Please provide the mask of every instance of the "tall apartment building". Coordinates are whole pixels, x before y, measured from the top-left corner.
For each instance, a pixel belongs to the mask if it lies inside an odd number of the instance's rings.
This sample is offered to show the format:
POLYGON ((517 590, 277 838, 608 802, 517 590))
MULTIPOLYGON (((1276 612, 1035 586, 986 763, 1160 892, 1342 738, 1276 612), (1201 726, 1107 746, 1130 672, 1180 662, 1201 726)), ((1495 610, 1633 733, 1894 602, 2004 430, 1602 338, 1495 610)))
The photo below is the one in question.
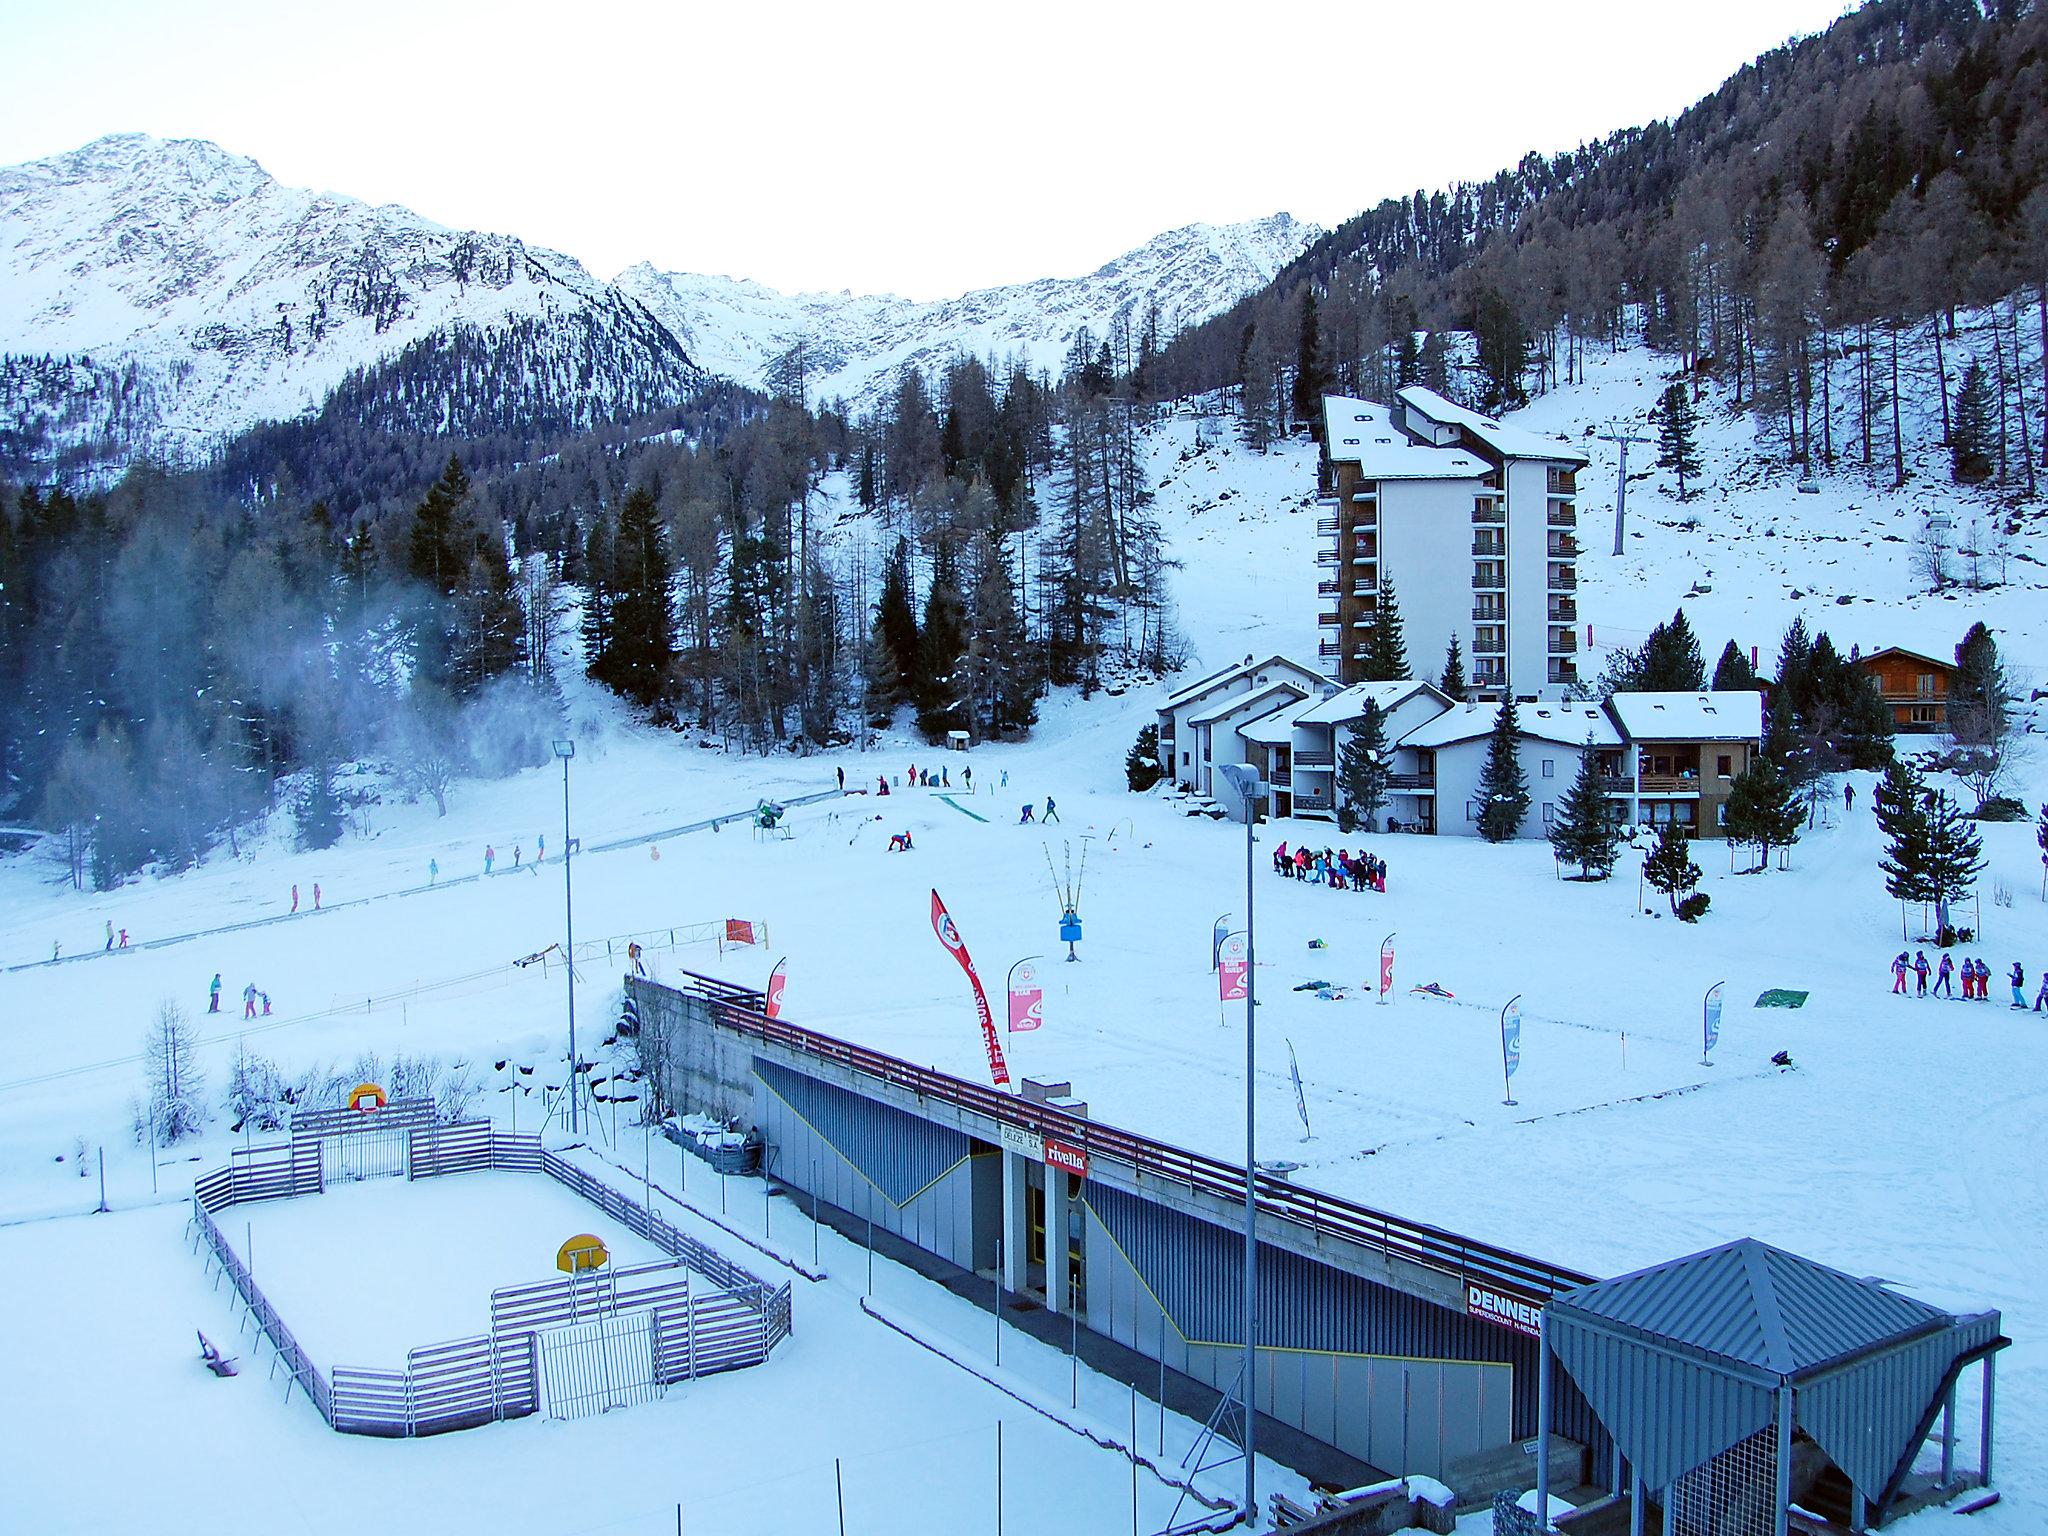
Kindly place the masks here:
POLYGON ((1384 584, 1393 584, 1412 673, 1434 678, 1453 634, 1465 655, 1468 683, 1477 697, 1556 697, 1578 677, 1576 473, 1588 459, 1560 441, 1501 424, 1418 386, 1408 386, 1390 407, 1344 397, 1325 397, 1325 452, 1319 487, 1321 666, 1341 685, 1364 680, 1372 630, 1384 584))

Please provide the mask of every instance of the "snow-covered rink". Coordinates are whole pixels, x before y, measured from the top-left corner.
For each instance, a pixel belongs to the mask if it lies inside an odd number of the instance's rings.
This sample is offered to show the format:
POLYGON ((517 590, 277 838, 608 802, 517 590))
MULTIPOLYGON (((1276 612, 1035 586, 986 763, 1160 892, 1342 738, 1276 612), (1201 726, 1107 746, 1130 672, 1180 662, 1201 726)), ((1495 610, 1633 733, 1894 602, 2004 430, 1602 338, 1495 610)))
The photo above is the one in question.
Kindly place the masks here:
POLYGON ((556 1277, 555 1252, 571 1236, 589 1233, 606 1243, 614 1268, 667 1260, 667 1255, 542 1173, 476 1172, 422 1179, 380 1178, 330 1186, 321 1195, 237 1205, 219 1213, 217 1223, 316 1364, 401 1369, 408 1349, 489 1332, 492 1290, 556 1277))

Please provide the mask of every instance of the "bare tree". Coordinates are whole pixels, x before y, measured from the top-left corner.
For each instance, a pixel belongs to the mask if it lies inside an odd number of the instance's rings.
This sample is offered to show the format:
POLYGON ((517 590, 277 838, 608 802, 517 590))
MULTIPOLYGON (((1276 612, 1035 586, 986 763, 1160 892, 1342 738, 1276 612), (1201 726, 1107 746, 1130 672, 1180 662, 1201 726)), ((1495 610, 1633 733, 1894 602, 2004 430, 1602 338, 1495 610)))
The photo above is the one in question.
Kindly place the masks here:
POLYGON ((1935 513, 1924 518, 1915 555, 1916 571, 1932 591, 1938 593, 1956 582, 1951 560, 1950 521, 1946 515, 1935 513))
POLYGON ((197 1034, 180 1005, 168 999, 161 1002, 145 1038, 145 1103, 137 1107, 134 1126, 136 1139, 160 1145, 171 1144, 199 1131, 207 1118, 203 1098, 204 1078, 196 1062, 197 1034))

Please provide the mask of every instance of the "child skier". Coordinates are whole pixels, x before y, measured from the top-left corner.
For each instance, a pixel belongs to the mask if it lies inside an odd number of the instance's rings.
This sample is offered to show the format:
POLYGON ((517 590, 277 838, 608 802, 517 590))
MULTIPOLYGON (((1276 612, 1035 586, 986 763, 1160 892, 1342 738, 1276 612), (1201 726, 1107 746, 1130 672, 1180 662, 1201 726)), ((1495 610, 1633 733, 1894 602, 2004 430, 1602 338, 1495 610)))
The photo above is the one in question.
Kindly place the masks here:
POLYGON ((1951 956, 1945 951, 1941 958, 1936 981, 1933 990, 1935 996, 1946 995, 1950 1000, 1954 1000, 1952 979, 1955 967, 1951 956))
POLYGON ((2025 974, 2021 962, 2015 961, 2012 966, 2010 976, 2012 999, 2011 1007, 2023 1011, 2028 1008, 2025 993, 2025 974))
POLYGON ((484 872, 487 876, 491 875, 495 856, 494 847, 487 843, 484 856, 484 872))
POLYGON ((291 889, 291 903, 290 910, 293 915, 299 910, 300 898, 299 888, 295 882, 291 889))
POLYGON ((1988 1000, 1990 977, 1989 964, 1979 957, 1975 963, 1977 1000, 1982 1001, 1988 1000))
POLYGON ((259 990, 258 994, 261 1004, 261 1014, 266 1017, 271 1015, 272 1011, 271 1001, 267 993, 259 990))
POLYGON ((321 904, 321 888, 318 882, 315 882, 312 889, 313 909, 316 912, 320 910, 321 904))
POLYGON ((438 863, 437 858, 430 857, 429 870, 430 886, 434 885, 437 881, 438 877, 438 863))
POLYGON ((1043 824, 1055 822, 1059 819, 1057 815, 1056 804, 1052 796, 1048 795, 1045 804, 1045 810, 1042 820, 1043 824))
POLYGON ((244 995, 245 1010, 243 1017, 247 1019, 256 1017, 256 1006, 258 991, 252 982, 245 986, 244 995))
POLYGON ((1025 802, 1021 809, 1019 825, 1029 825, 1033 823, 1034 802, 1025 802))
POLYGON ((1908 954, 1901 950, 1892 963, 1892 970, 1894 977, 1894 986, 1891 992, 1895 995, 1906 995, 1907 991, 1906 977, 1910 967, 1908 954))
POLYGON ((106 924, 106 936, 104 950, 111 951, 114 947, 114 927, 109 919, 106 924))
POLYGON ((220 973, 215 973, 210 984, 208 1013, 216 1014, 220 1013, 220 996, 222 988, 222 979, 220 973))
POLYGON ((1917 981, 1917 997, 1925 998, 1928 991, 1928 979, 1931 967, 1924 950, 1916 951, 1913 967, 1917 981))

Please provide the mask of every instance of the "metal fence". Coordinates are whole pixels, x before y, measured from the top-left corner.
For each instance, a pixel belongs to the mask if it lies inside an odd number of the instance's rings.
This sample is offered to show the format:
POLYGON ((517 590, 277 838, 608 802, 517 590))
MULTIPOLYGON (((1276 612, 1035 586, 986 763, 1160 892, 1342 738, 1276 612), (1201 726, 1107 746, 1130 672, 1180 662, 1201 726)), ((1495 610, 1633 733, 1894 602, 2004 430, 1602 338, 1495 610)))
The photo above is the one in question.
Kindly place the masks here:
POLYGON ((676 1382, 761 1363, 793 1328, 791 1286, 774 1287, 540 1145, 538 1136, 510 1136, 483 1122, 444 1125, 429 1121, 408 1125, 400 1171, 411 1179, 487 1170, 544 1173, 670 1255, 670 1260, 501 1288, 491 1294, 491 1333, 412 1348, 402 1370, 336 1365, 324 1373, 304 1351, 214 1221, 214 1213, 234 1204, 320 1193, 324 1186, 322 1149, 334 1139, 316 1134, 237 1151, 229 1166, 195 1180, 193 1230, 277 1353, 273 1366, 284 1365, 334 1430, 389 1438, 433 1434, 541 1412, 563 1418, 647 1399, 676 1382))

